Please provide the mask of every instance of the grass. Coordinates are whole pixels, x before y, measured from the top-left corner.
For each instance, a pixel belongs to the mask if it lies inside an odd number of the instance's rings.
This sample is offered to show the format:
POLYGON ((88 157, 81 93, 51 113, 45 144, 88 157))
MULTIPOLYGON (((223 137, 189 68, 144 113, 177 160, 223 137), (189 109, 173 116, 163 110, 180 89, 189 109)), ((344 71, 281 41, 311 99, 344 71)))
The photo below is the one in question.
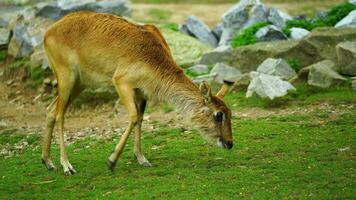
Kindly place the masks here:
MULTIPOLYGON (((116 144, 116 137, 111 139, 98 139, 88 138, 77 141, 67 147, 69 158, 79 173, 71 177, 65 177, 60 168, 49 173, 40 162, 39 139, 37 133, 30 136, 16 129, 0 131, 0 144, 15 144, 26 138, 29 144, 25 149, 8 158, 0 157, 0 199, 104 199, 262 199, 352 199, 356 198, 354 176, 356 172, 355 168, 356 130, 356 112, 351 110, 335 113, 321 107, 311 113, 289 114, 256 119, 233 117, 233 126, 235 146, 232 150, 228 151, 207 145, 195 130, 190 133, 178 128, 172 128, 168 125, 156 123, 160 128, 152 132, 144 131, 143 148, 146 156, 154 166, 150 168, 145 168, 138 165, 133 157, 132 138, 129 142, 114 172, 107 170, 105 164, 106 159, 116 144)), ((329 91, 320 91, 313 95, 311 89, 303 86, 299 88, 303 94, 296 94, 294 105, 302 107, 307 104, 313 104, 322 100, 330 103, 355 105, 355 93, 347 89, 339 88, 329 91)), ((244 104, 240 94, 231 94, 226 98, 229 104, 240 103, 232 109, 260 106, 256 98, 244 104)), ((56 143, 52 150, 55 164, 60 167, 58 146, 56 143)))
POLYGON ((259 22, 255 24, 237 33, 237 34, 233 39, 231 42, 231 46, 234 48, 236 48, 242 46, 253 44, 257 43, 257 39, 255 35, 256 32, 262 28, 270 24, 267 22, 259 22))

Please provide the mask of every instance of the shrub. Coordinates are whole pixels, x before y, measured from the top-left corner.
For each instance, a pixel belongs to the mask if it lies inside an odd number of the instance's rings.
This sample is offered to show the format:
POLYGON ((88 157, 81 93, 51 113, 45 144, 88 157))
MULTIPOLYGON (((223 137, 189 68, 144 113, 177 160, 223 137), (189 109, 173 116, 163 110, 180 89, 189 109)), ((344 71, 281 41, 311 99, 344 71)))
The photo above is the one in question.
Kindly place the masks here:
POLYGON ((326 17, 313 19, 314 20, 291 20, 287 21, 286 26, 283 30, 283 31, 286 35, 290 36, 290 29, 294 27, 303 28, 310 31, 316 28, 321 27, 327 27, 333 26, 346 16, 352 11, 356 9, 356 5, 354 5, 350 3, 343 3, 333 8, 329 11, 327 12, 326 17))
POLYGON ((231 43, 231 46, 234 48, 241 46, 243 46, 253 44, 257 42, 257 40, 255 36, 255 33, 260 29, 270 24, 267 22, 259 22, 239 32, 233 39, 231 43))
POLYGON ((167 23, 165 24, 159 25, 159 28, 163 29, 167 29, 175 31, 179 31, 179 25, 174 23, 167 23))
POLYGON ((296 59, 289 59, 286 61, 289 65, 289 66, 297 72, 299 71, 301 66, 300 65, 299 61, 296 59))

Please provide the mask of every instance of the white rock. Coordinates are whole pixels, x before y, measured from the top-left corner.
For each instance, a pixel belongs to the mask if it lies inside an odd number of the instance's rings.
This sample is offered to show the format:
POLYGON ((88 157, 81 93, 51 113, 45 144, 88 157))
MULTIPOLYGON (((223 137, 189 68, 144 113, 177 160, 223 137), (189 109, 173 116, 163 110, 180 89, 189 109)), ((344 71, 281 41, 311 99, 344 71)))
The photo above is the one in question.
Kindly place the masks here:
POLYGON ((349 0, 349 3, 356 5, 356 0, 349 0))
POLYGON ((307 30, 302 28, 294 28, 296 27, 290 29, 291 31, 291 35, 289 36, 293 39, 298 40, 302 39, 310 33, 311 32, 307 30))
POLYGON ((289 38, 277 27, 273 25, 268 25, 258 30, 255 34, 256 37, 258 41, 272 41, 285 40, 289 38))
POLYGON ((262 98, 269 98, 271 101, 275 98, 285 96, 288 92, 290 90, 295 90, 294 86, 289 83, 289 82, 281 80, 279 77, 252 71, 253 72, 250 72, 251 79, 252 79, 247 91, 246 96, 246 97, 250 97, 255 93, 262 98))
POLYGON ((293 77, 297 75, 295 71, 289 66, 289 64, 282 59, 278 59, 268 58, 257 68, 257 72, 263 73, 275 76, 279 76, 280 78, 288 80, 293 77))
POLYGON ((345 27, 356 28, 356 10, 353 11, 348 14, 348 15, 335 25, 336 29, 337 28, 345 27))
POLYGON ((209 70, 208 66, 199 64, 197 65, 195 65, 189 68, 188 69, 188 70, 198 74, 202 74, 210 72, 209 71, 209 70))
POLYGON ((270 8, 269 10, 268 17, 268 21, 270 22, 279 28, 283 28, 287 25, 286 24, 287 21, 292 19, 292 17, 285 13, 275 8, 270 8))
POLYGON ((211 31, 210 28, 196 17, 194 16, 188 16, 186 20, 186 24, 188 31, 194 35, 197 39, 205 43, 211 45, 209 46, 216 47, 218 43, 218 42, 216 38, 211 31))

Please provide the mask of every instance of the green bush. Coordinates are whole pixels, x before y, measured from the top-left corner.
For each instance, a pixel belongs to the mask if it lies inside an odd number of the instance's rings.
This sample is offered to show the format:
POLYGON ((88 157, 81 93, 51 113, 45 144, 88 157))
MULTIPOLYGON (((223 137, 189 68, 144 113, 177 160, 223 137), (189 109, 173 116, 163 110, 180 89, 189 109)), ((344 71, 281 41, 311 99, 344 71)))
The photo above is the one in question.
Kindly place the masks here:
POLYGON ((159 25, 159 28, 162 29, 167 29, 175 31, 179 31, 179 25, 174 23, 165 23, 167 24, 163 24, 159 25))
POLYGON ((290 29, 294 27, 303 28, 310 31, 316 28, 321 27, 332 27, 342 19, 347 16, 350 12, 356 9, 356 5, 354 5, 350 3, 343 3, 333 8, 329 11, 327 12, 326 17, 313 19, 311 20, 291 20, 287 21, 286 26, 283 30, 284 33, 289 36, 290 34, 290 29))
POLYGON ((257 42, 257 40, 255 36, 255 33, 260 29, 270 24, 267 22, 259 22, 239 32, 233 39, 231 43, 231 46, 234 48, 238 48, 236 47, 243 46, 253 44, 257 42))
POLYGON ((289 65, 289 66, 297 72, 301 69, 301 67, 299 61, 300 60, 294 59, 289 59, 286 61, 289 65))

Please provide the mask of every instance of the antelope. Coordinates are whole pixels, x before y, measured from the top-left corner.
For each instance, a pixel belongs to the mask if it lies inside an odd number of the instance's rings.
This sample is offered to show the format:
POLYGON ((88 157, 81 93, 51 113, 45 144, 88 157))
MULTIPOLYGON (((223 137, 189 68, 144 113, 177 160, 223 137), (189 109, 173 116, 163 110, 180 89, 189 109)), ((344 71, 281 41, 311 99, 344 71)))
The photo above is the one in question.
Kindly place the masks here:
POLYGON ((47 107, 46 120, 46 128, 43 136, 42 161, 48 170, 54 170, 55 167, 50 157, 50 150, 53 130, 56 124, 58 126, 60 155, 60 162, 66 175, 72 175, 77 172, 70 163, 65 150, 64 135, 64 116, 68 106, 85 88, 103 86, 113 84, 120 98, 120 101, 128 112, 129 123, 112 153, 107 160, 108 169, 114 170, 116 163, 124 148, 130 133, 134 130, 134 153, 139 164, 145 166, 152 166, 141 152, 141 126, 147 100, 166 101, 173 105, 187 116, 196 126, 200 130, 200 134, 210 143, 230 150, 233 146, 231 123, 231 112, 224 102, 223 99, 228 90, 229 86, 225 84, 216 95, 212 95, 210 87, 206 82, 201 83, 200 87, 196 86, 184 73, 174 60, 167 43, 157 28, 153 25, 140 25, 120 17, 108 14, 81 11, 67 15, 52 25, 46 32, 44 38, 44 47, 49 64, 57 80, 58 94, 52 103, 47 107))

